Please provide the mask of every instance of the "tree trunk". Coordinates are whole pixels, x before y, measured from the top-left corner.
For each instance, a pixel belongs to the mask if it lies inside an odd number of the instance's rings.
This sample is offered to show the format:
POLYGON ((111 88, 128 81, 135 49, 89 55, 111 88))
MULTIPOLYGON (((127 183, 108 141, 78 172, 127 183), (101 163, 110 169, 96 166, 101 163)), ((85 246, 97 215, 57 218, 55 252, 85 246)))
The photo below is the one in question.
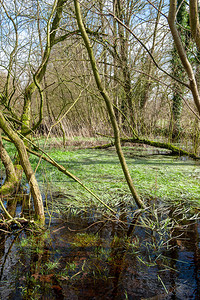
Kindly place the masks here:
POLYGON ((144 208, 146 207, 142 200, 138 194, 133 184, 132 178, 131 178, 122 149, 120 139, 120 134, 113 107, 111 100, 105 89, 102 84, 98 70, 92 47, 84 26, 82 19, 79 2, 76 0, 74 0, 74 4, 75 8, 77 22, 83 39, 87 50, 91 65, 95 79, 98 89, 102 96, 106 104, 108 113, 109 113, 110 119, 114 133, 116 151, 118 155, 124 175, 130 190, 137 204, 140 208, 144 208))
MULTIPOLYGON (((122 72, 123 78, 123 87, 125 94, 125 99, 122 99, 121 106, 120 110, 121 109, 124 114, 125 115, 129 118, 132 126, 134 126, 135 125, 134 116, 133 104, 132 99, 133 101, 132 89, 131 78, 130 69, 128 63, 128 34, 129 34, 126 30, 124 33, 124 29, 123 27, 119 25, 118 30, 119 35, 120 51, 120 61, 119 61, 122 72)), ((116 15, 120 20, 124 20, 125 18, 124 11, 121 6, 122 5, 122 1, 121 0, 117 0, 115 3, 115 7, 116 15)), ((125 121, 122 114, 122 125, 125 130, 126 130, 126 126, 124 125, 125 121)), ((128 27, 127 20, 126 20, 125 22, 128 27)))
POLYGON ((0 110, 0 127, 9 138, 14 144, 17 149, 20 159, 20 161, 24 171, 30 187, 31 194, 33 198, 35 211, 36 219, 40 221, 42 223, 44 223, 45 218, 44 214, 44 210, 42 198, 37 181, 36 180, 35 175, 32 169, 25 146, 23 141, 11 127, 5 119, 2 112, 0 110))
MULTIPOLYGON (((124 143, 143 144, 158 148, 164 149, 172 151, 172 154, 180 156, 186 156, 190 157, 194 159, 200 159, 200 158, 197 154, 189 152, 173 145, 169 143, 153 141, 152 140, 136 138, 121 138, 121 142, 124 143)), ((98 146, 93 147, 91 148, 98 149, 106 149, 114 146, 114 142, 110 142, 110 143, 98 146)))
MULTIPOLYGON (((53 4, 52 10, 49 17, 47 24, 47 40, 45 50, 42 58, 42 62, 33 76, 34 76, 33 82, 27 86, 25 90, 24 101, 24 105, 21 118, 22 123, 22 127, 21 131, 23 135, 26 135, 31 133, 30 125, 31 111, 31 100, 33 94, 38 87, 40 94, 41 92, 39 85, 44 77, 49 59, 52 48, 55 42, 56 34, 57 30, 59 26, 60 22, 62 16, 63 6, 66 1, 64 0, 55 0, 53 4), (53 17, 53 22, 52 20, 53 17)), ((36 129, 40 124, 42 120, 42 119, 41 115, 37 125, 32 129, 36 129)), ((41 106, 43 105, 41 102, 41 106)))
MULTIPOLYGON (((168 17, 168 22, 174 41, 178 54, 181 60, 183 66, 188 76, 189 82, 189 86, 192 93, 195 104, 199 114, 200 116, 200 96, 198 90, 196 79, 191 65, 189 61, 188 60, 186 53, 175 23, 176 17, 176 13, 177 1, 175 0, 170 0, 170 5, 168 17)), ((197 37, 199 36, 196 36, 196 44, 198 40, 197 37)), ((195 28, 199 29, 199 25, 195 28)), ((193 2, 195 1, 190 1, 193 2)), ((198 48, 198 43, 197 46, 198 48)))
MULTIPOLYGON (((18 190, 20 182, 20 178, 18 178, 19 172, 16 172, 16 170, 10 157, 5 149, 2 141, 1 132, 0 133, 0 157, 3 164, 5 168, 6 176, 4 183, 1 187, 0 190, 0 194, 2 195, 6 195, 11 194, 17 190, 18 190)), ((20 169, 20 165, 19 168, 17 165, 18 170, 20 169)))
MULTIPOLYGON (((180 123, 182 107, 182 96, 184 92, 184 88, 178 82, 174 82, 174 90, 172 100, 172 115, 170 125, 170 131, 172 135, 172 141, 176 141, 179 139, 181 131, 181 125, 180 123)), ((177 0, 177 8, 178 12, 177 13, 178 31, 181 37, 185 52, 189 45, 189 33, 183 28, 188 26, 189 18, 188 11, 187 13, 186 7, 186 3, 181 0, 177 0)), ((186 76, 186 75, 180 59, 177 52, 175 45, 172 51, 172 57, 171 61, 172 67, 172 75, 177 78, 179 78, 183 82, 186 76)))

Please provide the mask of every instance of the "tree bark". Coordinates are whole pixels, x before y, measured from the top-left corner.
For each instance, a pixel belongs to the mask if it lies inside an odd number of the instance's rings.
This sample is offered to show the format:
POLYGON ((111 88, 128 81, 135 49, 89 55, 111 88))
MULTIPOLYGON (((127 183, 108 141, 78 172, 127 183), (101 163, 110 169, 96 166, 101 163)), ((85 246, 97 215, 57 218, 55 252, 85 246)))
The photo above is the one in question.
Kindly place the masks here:
POLYGON ((177 50, 178 53, 182 63, 188 76, 190 89, 192 93, 195 104, 199 114, 200 116, 200 98, 196 81, 194 73, 191 65, 189 61, 188 60, 186 53, 175 23, 176 18, 176 14, 177 0, 170 0, 170 5, 168 17, 168 22, 177 50))
MULTIPOLYGON (((125 143, 142 144, 148 145, 154 147, 160 148, 172 151, 172 155, 173 154, 181 156, 186 156, 190 157, 194 159, 200 159, 200 157, 194 153, 191 153, 187 151, 173 145, 169 143, 153 141, 147 139, 133 138, 121 138, 121 142, 125 143)), ((106 149, 110 147, 114 146, 114 142, 110 142, 110 143, 98 146, 93 147, 93 148, 98 149, 106 149)))
POLYGON ((17 149, 20 159, 21 163, 30 187, 31 194, 33 198, 35 211, 36 219, 42 223, 44 223, 45 218, 44 214, 44 210, 42 198, 37 181, 36 180, 35 175, 32 169, 24 143, 20 137, 17 134, 10 126, 4 117, 2 112, 0 110, 0 127, 9 138, 14 144, 17 149))
MULTIPOLYGON (((31 102, 32 95, 38 87, 39 92, 41 92, 39 85, 44 77, 52 48, 55 42, 56 33, 59 26, 62 15, 63 7, 66 0, 55 0, 53 6, 50 16, 47 23, 47 40, 45 50, 42 59, 42 61, 35 74, 34 73, 34 78, 33 82, 26 87, 25 92, 24 99, 24 103, 22 115, 21 117, 22 127, 21 131, 23 135, 31 134, 30 125, 31 102), (53 22, 52 20, 53 16, 54 16, 53 22)), ((37 123, 37 126, 39 126, 42 120, 41 116, 40 119, 37 123)), ((36 129, 36 125, 32 130, 36 129)), ((42 107, 42 102, 41 105, 42 107)))
POLYGON ((83 23, 80 8, 79 2, 76 0, 74 0, 74 4, 75 8, 77 22, 84 42, 87 50, 91 65, 95 79, 98 89, 104 100, 105 101, 110 118, 114 133, 116 151, 118 155, 124 174, 126 180, 130 190, 137 204, 140 208, 145 208, 145 205, 140 197, 137 192, 133 184, 132 178, 131 178, 122 149, 120 139, 120 134, 113 107, 111 100, 105 89, 102 84, 98 70, 92 47, 83 23))
POLYGON ((198 1, 196 0, 190 0, 189 6, 190 10, 190 24, 192 36, 194 39, 196 43, 199 52, 200 50, 200 29, 199 18, 198 5, 198 1))
POLYGON ((0 190, 0 194, 2 195, 6 195, 11 194, 16 191, 19 187, 20 182, 18 179, 18 171, 17 173, 13 163, 4 146, 2 141, 1 132, 0 133, 0 158, 5 168, 6 176, 4 183, 1 187, 0 190))
MULTIPOLYGON (((172 110, 170 124, 170 133, 174 142, 179 140, 181 132, 181 117, 183 97, 184 91, 184 87, 177 82, 173 82, 174 88, 172 100, 172 110)), ((178 25, 177 29, 179 33, 186 53, 189 47, 190 35, 184 28, 188 26, 189 20, 189 15, 186 8, 186 3, 181 0, 177 0, 177 19, 178 25)), ((178 55, 175 45, 172 50, 171 55, 172 75, 177 78, 184 82, 186 74, 181 61, 178 55)))

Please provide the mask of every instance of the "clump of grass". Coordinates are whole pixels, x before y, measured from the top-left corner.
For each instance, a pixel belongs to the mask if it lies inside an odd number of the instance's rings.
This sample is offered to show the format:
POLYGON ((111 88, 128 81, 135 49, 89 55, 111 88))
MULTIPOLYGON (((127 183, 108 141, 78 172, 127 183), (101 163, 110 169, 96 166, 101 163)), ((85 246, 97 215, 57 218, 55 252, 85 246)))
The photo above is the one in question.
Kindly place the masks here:
POLYGON ((60 267, 60 263, 59 260, 54 260, 56 261, 49 261, 45 263, 45 265, 48 271, 51 271, 60 267))
POLYGON ((49 243, 48 244, 51 242, 49 230, 44 232, 36 233, 37 234, 32 233, 28 233, 28 232, 22 236, 19 240, 18 246, 20 251, 21 252, 33 254, 42 254, 44 251, 44 247, 45 243, 49 243))
POLYGON ((73 239, 73 245, 76 247, 95 247, 100 245, 101 241, 98 235, 97 234, 87 233, 77 233, 73 239))
POLYGON ((155 207, 155 205, 140 213, 139 220, 137 224, 137 228, 140 228, 140 234, 136 236, 133 232, 129 246, 130 251, 135 255, 139 263, 149 268, 152 267, 157 267, 161 270, 170 270, 171 268, 173 257, 167 254, 176 247, 184 248, 183 244, 188 240, 183 237, 187 235, 187 230, 191 228, 200 218, 199 210, 194 211, 194 210, 188 202, 179 201, 175 204, 160 202, 160 206, 155 207))

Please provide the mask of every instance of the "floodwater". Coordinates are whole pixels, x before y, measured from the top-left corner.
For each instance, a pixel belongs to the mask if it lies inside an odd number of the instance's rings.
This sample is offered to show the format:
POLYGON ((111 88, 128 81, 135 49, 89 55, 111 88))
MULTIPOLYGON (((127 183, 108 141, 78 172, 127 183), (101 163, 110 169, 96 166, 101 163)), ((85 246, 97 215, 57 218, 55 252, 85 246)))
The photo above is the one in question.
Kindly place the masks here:
MULTIPOLYGON (((0 230, 0 300, 14 299, 36 299, 52 300, 56 299, 77 300, 127 299, 131 300, 144 299, 154 300, 165 299, 177 299, 181 300, 194 299, 200 299, 200 234, 199 209, 194 209, 191 213, 188 201, 181 202, 174 207, 170 204, 160 202, 156 204, 156 210, 144 212, 137 218, 138 214, 134 207, 126 207, 126 199, 119 208, 116 216, 111 216, 106 212, 90 206, 87 210, 74 207, 63 214, 51 214, 51 207, 48 207, 46 222, 47 228, 44 232, 36 232, 35 228, 25 227, 21 229, 15 228, 10 232, 0 230)), ((56 195, 52 202, 62 203, 62 195, 56 195)), ((20 206, 16 206, 16 212, 20 213, 20 206)), ((155 203, 149 203, 151 208, 155 203)))
MULTIPOLYGON (((51 221, 51 226, 45 233, 36 234, 30 227, 22 230, 17 229, 12 233, 0 233, 0 300, 11 299, 124 299, 200 299, 200 223, 196 220, 185 221, 181 215, 182 221, 174 227, 167 220, 164 213, 158 224, 157 219, 160 215, 159 213, 150 218, 155 220, 150 225, 148 215, 142 215, 133 232, 129 232, 129 238, 125 237, 129 228, 130 221, 135 216, 123 213, 123 222, 109 219, 105 216, 99 216, 91 207, 90 211, 79 214, 74 211, 58 220, 55 215, 51 221)), ((162 206, 162 213, 166 208, 166 214, 173 214, 174 210, 162 206)), ((191 219, 191 214, 186 216, 191 219)))

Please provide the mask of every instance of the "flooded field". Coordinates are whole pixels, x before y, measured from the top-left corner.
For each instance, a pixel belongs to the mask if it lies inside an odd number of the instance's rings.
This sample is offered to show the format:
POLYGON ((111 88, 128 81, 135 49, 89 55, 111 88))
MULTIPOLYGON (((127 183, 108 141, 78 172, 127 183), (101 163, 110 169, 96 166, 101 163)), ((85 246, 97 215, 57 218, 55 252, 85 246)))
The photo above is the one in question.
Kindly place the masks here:
MULTIPOLYGON (((151 300, 166 299, 200 299, 200 229, 198 200, 199 196, 199 163, 186 159, 164 157, 158 153, 133 153, 127 149, 128 162, 142 192, 147 195, 146 200, 148 207, 147 211, 140 211, 135 208, 133 200, 126 190, 118 162, 112 151, 106 152, 77 151, 70 157, 70 153, 61 152, 63 162, 77 175, 87 181, 88 173, 90 177, 89 183, 116 212, 115 216, 105 208, 92 201, 86 199, 86 195, 67 177, 59 176, 49 168, 44 167, 50 177, 49 185, 55 189, 49 193, 44 193, 44 201, 46 213, 46 228, 42 232, 33 227, 13 228, 12 233, 5 228, 0 229, 0 299, 4 300, 11 299, 60 299, 81 299, 86 300, 99 299, 147 299, 151 300), (173 201, 167 201, 169 195, 173 196, 173 201), (64 191, 59 187, 65 187, 64 191), (76 199, 80 192, 81 196, 76 199), (178 194, 180 199, 176 200, 178 194), (165 200, 161 200, 164 195, 165 200)), ((17 204, 16 211, 17 215, 21 214, 23 199, 17 204)), ((28 197, 28 186, 23 197, 28 197)), ((43 180, 40 176, 39 180, 42 187, 43 180)), ((47 184, 44 182, 44 191, 47 184)))
POLYGON ((90 213, 72 214, 62 219, 53 218, 49 230, 43 233, 37 234, 29 227, 12 233, 1 233, 0 259, 0 299, 200 299, 199 287, 200 273, 200 222, 190 220, 190 225, 178 225, 170 231, 166 220, 162 220, 158 228, 153 222, 148 229, 146 216, 142 217, 143 222, 139 221, 134 231, 127 237, 127 233, 130 226, 126 223, 131 216, 126 215, 123 223, 95 216, 91 209, 90 213))

